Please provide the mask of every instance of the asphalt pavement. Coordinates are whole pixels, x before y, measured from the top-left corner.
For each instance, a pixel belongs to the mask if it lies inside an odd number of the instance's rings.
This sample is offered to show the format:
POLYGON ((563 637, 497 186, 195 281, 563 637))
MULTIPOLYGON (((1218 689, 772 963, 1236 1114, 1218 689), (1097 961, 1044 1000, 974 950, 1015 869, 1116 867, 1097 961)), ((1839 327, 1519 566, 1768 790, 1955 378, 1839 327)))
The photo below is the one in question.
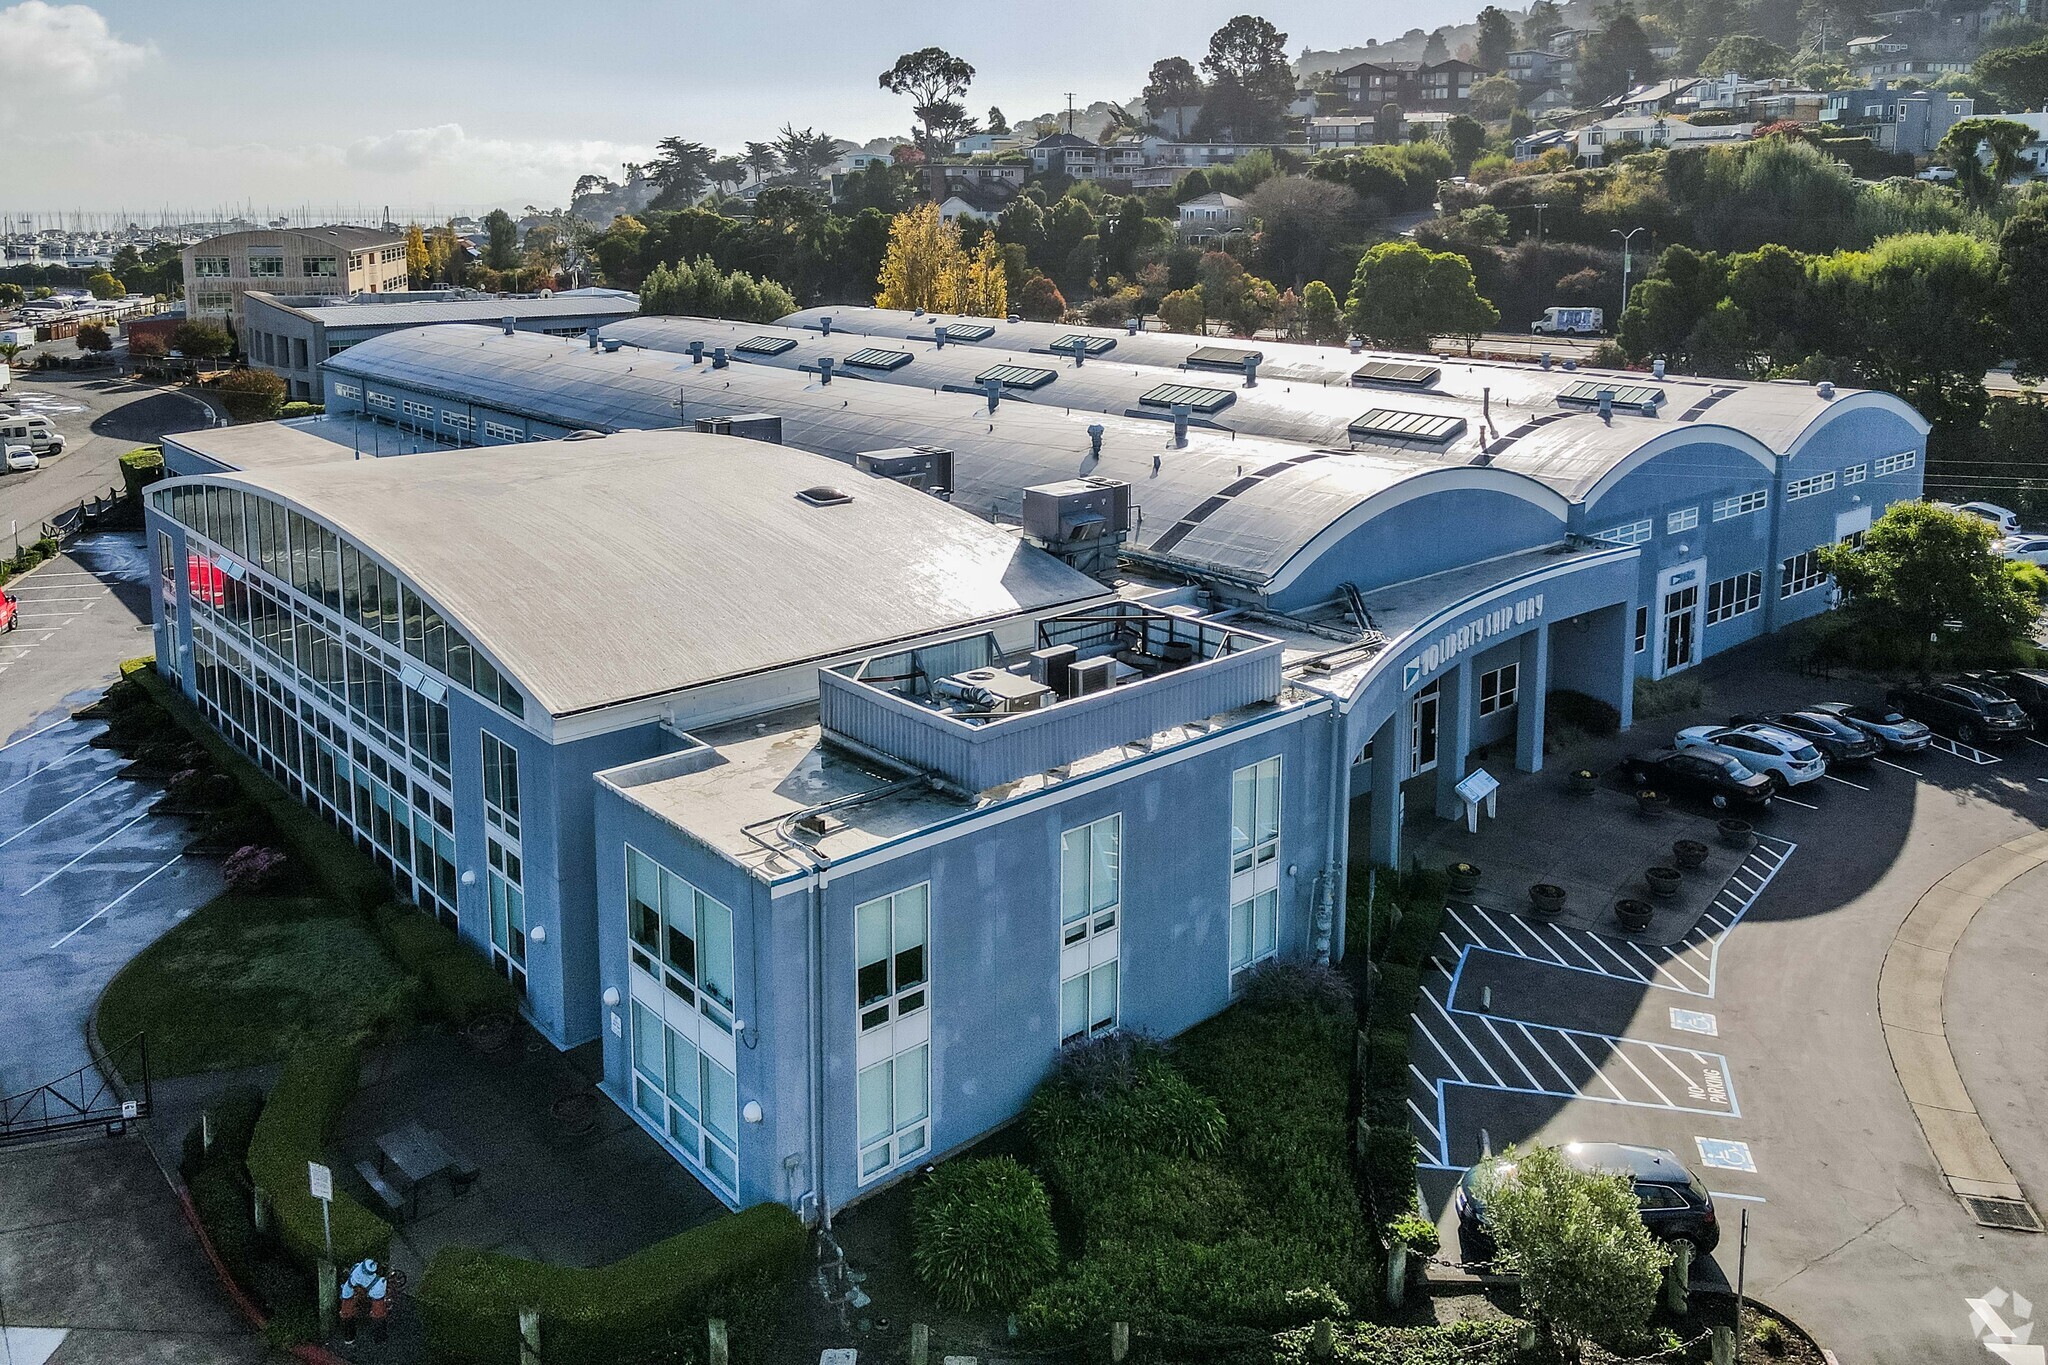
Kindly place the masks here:
POLYGON ((0 546, 11 554, 14 534, 32 540, 41 524, 57 513, 122 485, 118 457, 139 445, 155 442, 163 433, 202 428, 210 423, 214 412, 203 400, 185 391, 118 377, 109 371, 16 371, 11 385, 0 397, 0 410, 10 402, 26 415, 46 415, 68 442, 64 452, 44 458, 39 470, 0 475, 0 532, 8 535, 0 546))
MULTIPOLYGON (((2048 1237, 1979 1226, 1946 1184, 1903 1088, 1878 1017, 1878 972, 1899 925, 1927 891, 1955 868, 2048 822, 2048 745, 2024 743, 1994 754, 1948 745, 1842 772, 1793 793, 1759 822, 1759 845, 1740 862, 1718 849, 1713 903, 1690 936, 1663 946, 1510 914, 1452 920, 1412 1029, 1417 1134, 1438 1169, 1424 1175, 1432 1210, 1443 1210, 1458 1168, 1509 1143, 1615 1140, 1673 1149, 1715 1193, 1725 1235, 1698 1276, 1744 1280, 1748 1293, 1796 1318, 1845 1361, 1899 1364, 1986 1359, 1970 1300, 2004 1302, 2008 1330, 2022 1330, 2013 1295, 2048 1306, 2048 1237), (1738 1234, 1745 1211, 1751 1227, 1746 1258, 1738 1234)), ((2048 875, 2036 870, 1992 898, 1964 934, 1947 978, 1944 1012, 1963 1079, 2001 1150, 2038 1208, 2048 1196, 2048 1124, 2040 1089, 2048 1067, 2048 953, 2036 930, 2048 875)), ((1645 721, 1595 756, 1598 767, 1689 724, 1796 701, 1871 699, 1871 685, 1800 677, 1774 668, 1768 646, 1723 657, 1701 670, 1714 704, 1703 712, 1645 721)), ((1639 821, 1626 801, 1587 805, 1549 775, 1504 786, 1500 800, 1547 804, 1560 822, 1639 821)))

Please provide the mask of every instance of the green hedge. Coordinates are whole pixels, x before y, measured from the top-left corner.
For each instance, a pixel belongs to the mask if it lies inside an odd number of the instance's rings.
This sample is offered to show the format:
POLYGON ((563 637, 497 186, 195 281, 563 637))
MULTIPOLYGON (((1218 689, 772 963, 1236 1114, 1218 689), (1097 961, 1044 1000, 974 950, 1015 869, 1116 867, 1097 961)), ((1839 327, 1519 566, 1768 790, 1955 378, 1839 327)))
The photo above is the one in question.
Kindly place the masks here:
POLYGON ((312 870, 337 900, 351 909, 367 911, 391 899, 392 887, 385 874, 344 835, 236 750, 153 666, 132 668, 123 664, 123 675, 137 684, 233 778, 252 799, 267 812, 301 864, 312 870))
POLYGON ((0 583, 34 568, 45 560, 55 557, 59 553, 61 546, 53 537, 43 537, 20 547, 19 551, 10 558, 0 558, 0 583))
POLYGON ((941 1306, 955 1312, 983 1308, 1010 1309, 1060 1268, 1060 1253, 1047 1192, 1039 1179, 1011 1156, 946 1162, 915 1192, 913 1260, 920 1279, 941 1306))
POLYGON ((793 1213, 778 1205, 762 1204, 676 1236, 603 1268, 556 1267, 470 1247, 447 1247, 434 1256, 416 1293, 431 1360, 449 1365, 500 1365, 519 1358, 518 1315, 523 1308, 539 1309, 542 1353, 547 1360, 604 1362, 608 1365, 701 1358, 707 1317, 725 1318, 736 1358, 760 1358, 787 1289, 805 1255, 808 1235, 793 1213))
POLYGON ((280 419, 302 418, 324 414, 324 404, 305 401, 291 401, 284 404, 279 411, 278 415, 280 419))
POLYGON ((424 911, 402 903, 391 903, 378 907, 371 916, 384 946, 403 968, 423 982, 434 1014, 460 1028, 486 1016, 517 1013, 517 999, 511 985, 495 971, 484 955, 424 911))
POLYGON ((1411 1129, 1404 1122, 1396 1126, 1371 1126, 1366 1129, 1362 1143, 1361 1164, 1365 1182, 1374 1210, 1383 1223, 1414 1208, 1416 1197, 1416 1140, 1411 1129))
POLYGON ((1620 713, 1613 705, 1576 690, 1558 689, 1548 693, 1545 699, 1546 715, 1549 721, 1570 726, 1596 737, 1617 734, 1620 727, 1620 713))
POLYGON ((165 476, 165 463, 161 445, 145 445, 123 454, 119 459, 125 495, 130 498, 137 498, 142 490, 165 476))
POLYGON ((267 1334, 274 1344, 285 1345, 318 1338, 316 1282, 306 1269, 294 1263, 273 1234, 255 1229, 246 1156, 265 1100, 254 1086, 237 1086, 216 1097, 206 1108, 213 1117, 214 1147, 210 1154, 203 1150, 202 1123, 195 1123, 185 1137, 181 1173, 194 1209, 214 1249, 233 1281, 271 1316, 267 1334))
MULTIPOLYGON (((1337 1326, 1334 1336, 1335 1353, 1326 1359, 1336 1365, 1510 1365, 1521 1358, 1518 1346, 1519 1321, 1508 1318, 1460 1320, 1436 1326, 1392 1327, 1360 1322, 1337 1326)), ((1319 1365, 1324 1358, 1314 1356, 1310 1329, 1297 1329, 1275 1339, 1271 1365, 1319 1365)))
MULTIPOLYGON (((309 1192, 308 1162, 328 1163, 327 1136, 358 1088, 361 1056, 353 1046, 321 1045, 304 1049, 287 1058, 254 1130, 249 1148, 248 1169, 253 1182, 269 1199, 283 1243, 300 1260, 314 1264, 324 1255, 322 1209, 309 1192)), ((387 1260, 392 1228, 337 1185, 331 1209, 333 1246, 337 1264, 348 1265, 369 1254, 387 1260)))

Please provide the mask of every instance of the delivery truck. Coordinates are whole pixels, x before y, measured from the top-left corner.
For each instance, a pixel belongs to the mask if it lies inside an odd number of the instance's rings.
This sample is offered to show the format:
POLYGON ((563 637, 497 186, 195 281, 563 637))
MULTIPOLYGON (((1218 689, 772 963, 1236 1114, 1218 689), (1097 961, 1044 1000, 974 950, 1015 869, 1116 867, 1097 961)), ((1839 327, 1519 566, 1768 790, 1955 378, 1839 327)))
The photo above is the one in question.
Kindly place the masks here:
POLYGON ((1604 313, 1600 308, 1577 307, 1551 307, 1545 309, 1542 317, 1532 324, 1532 335, 1597 335, 1604 331, 1604 313))

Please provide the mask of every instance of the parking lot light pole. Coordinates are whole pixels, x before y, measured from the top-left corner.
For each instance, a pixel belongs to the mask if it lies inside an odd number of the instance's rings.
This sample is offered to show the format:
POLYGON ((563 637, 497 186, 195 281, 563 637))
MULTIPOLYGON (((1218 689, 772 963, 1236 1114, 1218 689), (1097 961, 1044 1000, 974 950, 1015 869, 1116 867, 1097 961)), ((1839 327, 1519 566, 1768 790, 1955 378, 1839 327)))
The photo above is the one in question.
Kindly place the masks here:
MULTIPOLYGON (((1622 238, 1624 255, 1621 303, 1621 313, 1625 313, 1628 304, 1632 257, 1631 246, 1634 236, 1648 230, 1646 226, 1639 226, 1624 233, 1619 229, 1611 229, 1612 234, 1622 238)), ((1621 314, 1617 314, 1615 325, 1619 327, 1621 314)))

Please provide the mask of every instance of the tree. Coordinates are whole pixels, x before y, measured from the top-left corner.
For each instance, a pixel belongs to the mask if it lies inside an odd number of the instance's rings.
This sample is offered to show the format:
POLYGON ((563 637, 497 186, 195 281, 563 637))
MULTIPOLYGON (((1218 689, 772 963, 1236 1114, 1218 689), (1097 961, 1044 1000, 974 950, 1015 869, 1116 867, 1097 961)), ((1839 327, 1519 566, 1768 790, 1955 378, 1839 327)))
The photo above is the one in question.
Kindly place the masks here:
POLYGON ((1470 106, 1474 115, 1483 119, 1496 121, 1508 118, 1521 104, 1521 89, 1518 83, 1509 77, 1496 75, 1487 77, 1474 83, 1470 92, 1470 106))
POLYGON ((1473 337, 1500 324, 1500 315, 1491 303, 1479 295, 1469 261, 1456 253, 1434 252, 1412 242, 1384 242, 1368 250, 1360 260, 1348 296, 1346 318, 1351 329, 1374 344, 1392 348, 1426 351, 1435 336, 1473 337))
POLYGON ((280 376, 265 370, 237 369, 221 380, 215 391, 231 418, 238 422, 255 422, 272 420, 277 417, 288 395, 286 383, 280 376))
POLYGON ((783 166, 794 182, 806 188, 818 188, 822 183, 824 173, 838 157, 837 140, 808 128, 798 130, 786 123, 779 131, 773 146, 783 166))
POLYGON ((1203 110, 1206 122, 1214 111, 1217 123, 1230 129, 1238 141, 1265 141, 1276 135, 1285 106, 1294 93, 1294 76, 1286 53, 1287 35, 1263 18, 1251 15, 1239 15, 1214 32, 1201 66, 1217 84, 1210 105, 1203 110))
POLYGON ((196 359, 216 359, 231 353, 234 345, 232 337, 224 328, 215 323, 200 321, 187 321, 177 325, 170 334, 170 347, 186 357, 196 359))
POLYGON ((1194 66, 1184 57, 1168 57, 1154 63, 1142 96, 1147 113, 1156 124, 1170 113, 1173 117, 1172 133, 1177 138, 1186 138, 1185 109, 1202 104, 1205 86, 1194 66))
POLYGON ((1506 68, 1508 55, 1514 46, 1515 31, 1512 17, 1496 5, 1487 5, 1477 16, 1478 32, 1475 42, 1475 65, 1490 75, 1499 73, 1506 68))
POLYGON ((1177 333, 1200 334, 1205 331, 1206 309, 1201 286, 1197 285, 1187 289, 1167 293, 1158 305, 1157 314, 1161 324, 1166 330, 1177 333))
POLYGON ((1955 169, 1965 192, 1978 201, 1994 200, 2018 171, 2022 153, 2031 143, 2035 134, 2029 125, 2005 119, 1972 117, 1953 124, 1936 149, 1936 156, 1955 169))
POLYGON ((1454 165, 1459 174, 1464 174, 1486 145, 1487 130, 1483 124, 1467 115, 1457 113, 1445 125, 1445 136, 1454 165))
POLYGON ((1543 49, 1554 35, 1570 27, 1557 0, 1534 0, 1525 14, 1521 29, 1521 41, 1524 48, 1543 49))
POLYGON ((918 143, 930 154, 949 149, 943 135, 965 121, 964 108, 958 103, 976 74, 974 66, 934 45, 899 57, 893 66, 878 77, 879 88, 914 99, 913 113, 923 126, 918 143))
POLYGON ((113 346, 113 340, 104 323, 88 322, 80 325, 75 335, 75 344, 80 351, 102 354, 109 352, 113 346))
POLYGON ((1577 95, 1580 104, 1590 106, 1613 100, 1634 87, 1656 79, 1656 65, 1648 37, 1627 0, 1623 0, 1610 13, 1606 26, 1586 40, 1579 60, 1577 95))
POLYGON ((2002 96, 2008 107, 2024 109, 2040 108, 2048 104, 2048 39, 2019 47, 2001 48, 1986 53, 1974 63, 1973 73, 1979 81, 2002 96))
POLYGON ((484 254, 484 264, 491 269, 503 271, 516 269, 519 264, 517 227, 510 215, 502 209, 492 209, 481 221, 488 236, 484 254))
POLYGON ((127 291, 125 287, 114 275, 107 271, 96 271, 86 277, 85 286, 95 299, 105 300, 125 298, 127 291))
POLYGON ((1343 241, 1354 241, 1361 214, 1358 196, 1346 186, 1304 177, 1280 177, 1263 182, 1247 200, 1250 213, 1259 226, 1259 252, 1263 266, 1270 276, 1300 289, 1308 278, 1319 273, 1333 249, 1343 241))
POLYGON ((965 315, 1001 318, 1008 314, 1008 287, 1002 245, 993 232, 984 232, 974 250, 961 258, 949 283, 948 311, 965 315))
POLYGON ((723 192, 744 183, 747 171, 746 163, 741 156, 728 155, 714 158, 708 166, 707 173, 712 183, 723 192))
POLYGON ((1621 1344, 1642 1334, 1654 1312, 1659 1284, 1672 1255, 1652 1238, 1642 1220, 1631 1180, 1625 1175, 1594 1174, 1575 1169, 1557 1149, 1539 1147, 1520 1152, 1511 1147, 1479 1183, 1485 1218, 1499 1249, 1496 1266, 1518 1275, 1521 1305, 1565 1362, 1577 1362, 1586 1340, 1621 1344))
MULTIPOLYGON (((130 335, 127 346, 130 361, 161 359, 166 355, 169 349, 160 333, 153 332, 130 335)), ((0 363, 12 358, 5 353, 5 348, 0 346, 0 363)))
POLYGON ((1833 544, 1819 549, 1820 565, 1851 595, 1855 611, 1867 617, 1873 630, 1919 644, 1923 681, 1931 671, 1936 639, 1959 621, 1962 638, 1995 657, 2026 638, 2039 606, 2015 575, 2015 566, 1993 550, 1994 530, 1980 518, 1925 502, 1897 502, 1870 526, 1859 548, 1833 544))
POLYGON ((757 182, 763 181, 782 170, 781 158, 772 144, 766 142, 748 141, 741 160, 754 175, 757 182))
POLYGON ((1043 274, 1034 276, 1026 282, 1019 296, 1017 309, 1021 316, 1031 321, 1060 321, 1067 311, 1066 300, 1053 281, 1043 274))
POLYGON ((1381 146, 1390 146, 1400 142, 1405 138, 1406 126, 1405 112, 1399 104, 1388 102, 1375 112, 1374 142, 1381 146))
POLYGON ((1937 425, 1980 422, 1985 401, 1983 375, 2002 359, 2004 299, 2000 292, 1998 252, 1992 245, 1962 233, 1913 233, 1886 238, 1864 253, 1841 252, 1815 263, 1816 312, 1826 314, 1844 348, 1818 347, 1832 354, 1854 353, 1861 369, 1879 386, 1899 394, 1937 425))
POLYGON ((723 271, 706 256, 693 261, 678 261, 673 267, 658 263, 645 278, 640 293, 643 314, 721 317, 750 322, 768 322, 794 311, 795 302, 787 289, 773 280, 757 279, 745 271, 723 271))
POLYGON ((25 301, 26 295, 21 285, 10 282, 0 281, 0 305, 17 305, 25 301))
POLYGON ((710 167, 715 155, 705 144, 669 136, 657 143, 657 157, 648 169, 648 178, 659 190, 650 207, 659 208, 675 208, 687 205, 701 197, 710 184, 710 167))
POLYGON ((1345 329, 1335 294, 1323 281, 1315 280, 1308 283, 1301 296, 1300 330, 1309 341, 1325 344, 1341 343, 1345 338, 1345 329))
POLYGON ((874 301, 877 308, 950 312, 954 278, 965 265, 965 257, 956 226, 942 220, 937 203, 928 202, 894 217, 874 301))
POLYGON ((2020 376, 2031 381, 2048 376, 2048 309, 2041 305, 2048 296, 2048 203, 2036 198, 2008 222, 1999 242, 2000 283, 2004 298, 2009 353, 2020 376))
POLYGON ((1690 361, 1689 339, 1702 320, 1726 294, 1727 266, 1719 255, 1676 244, 1666 249, 1653 269, 1633 287, 1617 328, 1617 341, 1630 356, 1639 359, 1660 356, 1679 362, 1690 361))
POLYGON ((1009 123, 1000 107, 991 106, 986 115, 984 121, 986 132, 997 135, 1008 135, 1011 131, 1009 123))
POLYGON ((1789 75, 1794 55, 1777 44, 1753 34, 1733 34, 1720 41, 1699 64, 1700 73, 1712 76, 1735 73, 1754 79, 1769 79, 1789 75))
POLYGON ((432 281, 432 258, 428 248, 424 232, 418 224, 409 224, 406 230, 406 256, 409 284, 412 289, 425 289, 432 281))
POLYGON ((1448 60, 1451 56, 1445 34, 1446 29, 1440 28, 1430 33, 1423 49, 1421 60, 1424 65, 1435 65, 1448 60))

